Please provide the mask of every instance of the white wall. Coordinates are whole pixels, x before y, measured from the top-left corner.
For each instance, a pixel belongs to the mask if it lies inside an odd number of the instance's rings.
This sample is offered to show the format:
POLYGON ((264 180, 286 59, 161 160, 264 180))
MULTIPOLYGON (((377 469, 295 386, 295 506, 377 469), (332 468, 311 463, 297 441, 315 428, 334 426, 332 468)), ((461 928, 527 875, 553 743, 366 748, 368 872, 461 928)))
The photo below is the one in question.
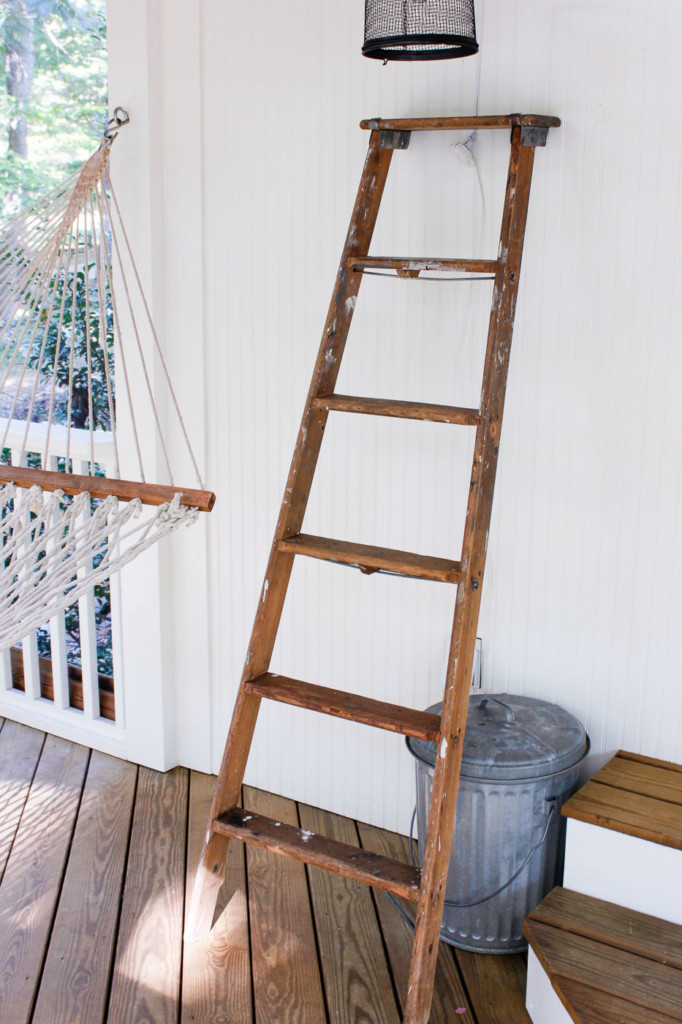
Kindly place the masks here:
MULTIPOLYGON (((682 404, 678 394, 682 364, 678 316, 681 135, 671 108, 682 94, 677 42, 682 30, 682 7, 673 0, 627 5, 620 0, 477 0, 481 55, 479 113, 521 111, 558 114, 564 123, 537 154, 482 616, 485 688, 538 695, 566 706, 588 726, 596 761, 620 746, 682 762, 681 615, 682 404)), ((164 593, 159 644, 165 659, 148 707, 165 697, 165 762, 218 766, 290 458, 367 141, 357 125, 361 117, 471 113, 476 102, 477 59, 384 67, 361 56, 363 0, 245 4, 208 0, 110 0, 111 101, 129 107, 133 120, 126 145, 126 193, 149 264, 155 310, 168 331, 169 353, 218 504, 203 532, 162 552, 155 572, 164 593)), ((375 576, 299 559, 272 670, 418 707, 438 700, 454 593, 447 586, 375 576)), ((466 429, 339 415, 331 418, 305 530, 443 555, 459 553, 470 447, 466 429)), ((489 286, 398 283, 368 278, 362 288, 339 391, 457 403, 476 402, 489 286)), ((390 827, 406 828, 413 797, 411 761, 400 738, 276 705, 264 708, 248 770, 249 782, 390 827)), ((494 254, 508 153, 504 133, 487 134, 473 144, 482 186, 445 135, 414 137, 408 153, 397 153, 373 252, 483 256, 494 254)), ((135 675, 139 638, 129 645, 127 720, 140 714, 146 679, 135 675)), ((142 732, 132 753, 143 759, 142 732)))

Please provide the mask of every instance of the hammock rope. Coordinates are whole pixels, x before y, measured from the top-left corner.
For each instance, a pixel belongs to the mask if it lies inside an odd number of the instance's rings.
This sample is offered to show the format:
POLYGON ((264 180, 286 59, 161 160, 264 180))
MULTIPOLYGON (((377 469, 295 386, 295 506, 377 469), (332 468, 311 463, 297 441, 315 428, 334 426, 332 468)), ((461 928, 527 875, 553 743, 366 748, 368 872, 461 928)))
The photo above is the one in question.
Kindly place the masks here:
POLYGON ((189 525, 214 504, 214 494, 206 491, 154 325, 109 173, 110 146, 129 117, 117 107, 99 146, 79 171, 0 229, 0 397, 7 412, 0 416, 0 449, 12 448, 12 466, 0 463, 0 651, 20 640, 180 525, 189 525), (162 385, 166 423, 175 423, 184 447, 184 461, 198 482, 198 488, 176 488, 175 449, 167 444, 156 389, 162 385), (158 453, 165 481, 150 483, 143 451, 158 453), (105 451, 113 462, 112 478, 102 479, 97 453, 105 451), (140 480, 121 479, 122 458, 127 454, 140 480), (125 424, 126 447, 123 452, 118 429, 125 424), (115 284, 122 289, 123 305, 117 299, 115 284), (151 356, 157 371, 153 376, 147 361, 151 356))

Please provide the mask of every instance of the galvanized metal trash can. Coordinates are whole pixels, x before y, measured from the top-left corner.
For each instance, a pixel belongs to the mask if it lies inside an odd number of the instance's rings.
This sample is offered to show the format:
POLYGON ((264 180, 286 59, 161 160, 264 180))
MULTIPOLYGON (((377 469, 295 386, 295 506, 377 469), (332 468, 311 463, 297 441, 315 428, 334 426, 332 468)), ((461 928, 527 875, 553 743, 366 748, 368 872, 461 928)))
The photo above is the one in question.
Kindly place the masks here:
MULTIPOLYGON (((470 697, 454 833, 441 934, 443 940, 471 952, 512 953, 527 948, 521 927, 526 916, 562 878, 564 825, 560 812, 561 805, 578 787, 581 765, 589 749, 589 740, 581 723, 561 707, 533 698, 504 694, 489 694, 470 697)), ((416 761, 417 801, 416 809, 420 864, 423 858, 427 819, 437 750, 436 744, 411 738, 406 742, 416 761)), ((441 703, 427 709, 440 714, 441 703)))

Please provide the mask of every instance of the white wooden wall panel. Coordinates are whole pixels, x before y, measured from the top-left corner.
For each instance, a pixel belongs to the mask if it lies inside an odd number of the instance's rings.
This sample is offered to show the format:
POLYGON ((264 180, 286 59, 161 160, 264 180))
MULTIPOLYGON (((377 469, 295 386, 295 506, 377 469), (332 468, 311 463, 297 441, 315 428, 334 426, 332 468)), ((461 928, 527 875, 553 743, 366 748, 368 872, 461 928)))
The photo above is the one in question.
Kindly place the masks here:
MULTIPOLYGON (((481 624, 485 689, 535 694, 562 704, 586 722, 596 763, 619 746, 682 761, 681 612, 682 406, 678 394, 682 365, 678 318, 681 137, 671 113, 682 85, 676 42, 682 29, 682 7, 672 0, 651 3, 479 0, 480 112, 549 111, 564 121, 537 155, 481 624)), ((475 107, 478 59, 385 67, 361 57, 363 0, 236 5, 214 0, 147 0, 146 8, 159 24, 159 67, 143 69, 114 47, 112 62, 125 106, 125 80, 151 74, 152 133, 141 163, 159 165, 163 181, 149 220, 156 253, 161 242, 159 301, 190 422, 219 501, 202 533, 159 569, 169 613, 164 629, 164 691, 175 721, 166 761, 218 766, 289 462, 367 141, 356 125, 363 116, 470 113, 475 107)), ((447 587, 373 576, 299 560, 272 667, 274 671, 423 707, 439 698, 453 595, 447 587)), ((465 429, 332 415, 306 525, 311 532, 444 554, 458 554, 471 440, 465 429)), ((490 287, 367 280, 363 284, 339 386, 342 391, 447 402, 476 402, 490 287)), ((249 782, 390 827, 406 828, 413 797, 412 764, 398 738, 285 708, 264 706, 248 771, 249 782)), ((451 136, 414 137, 408 153, 397 153, 376 236, 375 252, 485 256, 495 253, 507 158, 507 139, 489 132, 473 143, 481 184, 451 136)), ((141 8, 131 0, 109 1, 133 25, 141 8)))

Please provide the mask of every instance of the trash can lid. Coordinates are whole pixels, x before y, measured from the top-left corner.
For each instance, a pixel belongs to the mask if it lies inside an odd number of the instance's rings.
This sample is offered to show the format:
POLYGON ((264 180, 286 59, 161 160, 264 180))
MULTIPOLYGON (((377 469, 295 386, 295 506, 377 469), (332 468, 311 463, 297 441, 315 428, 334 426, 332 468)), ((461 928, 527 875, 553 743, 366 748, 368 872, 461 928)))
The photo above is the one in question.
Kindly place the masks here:
MULTIPOLYGON (((535 698, 503 693, 499 694, 478 694, 470 697, 462 761, 462 775, 480 779, 511 780, 547 776, 571 767, 583 758, 589 748, 589 742, 584 727, 575 717, 557 705, 535 698)), ((412 754, 422 762, 435 766, 437 744, 420 739, 409 738, 407 744, 412 754)), ((441 714, 441 702, 426 709, 431 712, 441 714)))

